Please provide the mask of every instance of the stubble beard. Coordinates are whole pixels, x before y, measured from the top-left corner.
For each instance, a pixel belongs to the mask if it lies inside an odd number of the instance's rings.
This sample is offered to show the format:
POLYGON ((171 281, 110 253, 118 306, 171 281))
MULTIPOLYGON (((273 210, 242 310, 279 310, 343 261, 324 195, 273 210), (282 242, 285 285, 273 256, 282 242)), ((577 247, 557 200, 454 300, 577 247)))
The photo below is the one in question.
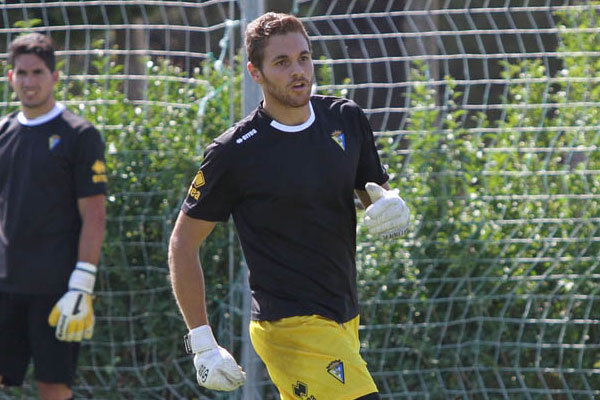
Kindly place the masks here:
POLYGON ((31 110, 43 107, 49 103, 52 96, 52 92, 43 98, 39 99, 37 99, 27 100, 27 97, 24 93, 20 98, 21 107, 27 109, 31 109, 31 110))
POLYGON ((269 81, 265 80, 266 85, 266 89, 270 96, 275 99, 278 103, 287 107, 294 108, 300 108, 305 106, 309 103, 311 95, 311 81, 309 80, 306 81, 307 85, 307 90, 305 94, 301 96, 289 94, 287 91, 288 87, 283 89, 279 89, 269 81))

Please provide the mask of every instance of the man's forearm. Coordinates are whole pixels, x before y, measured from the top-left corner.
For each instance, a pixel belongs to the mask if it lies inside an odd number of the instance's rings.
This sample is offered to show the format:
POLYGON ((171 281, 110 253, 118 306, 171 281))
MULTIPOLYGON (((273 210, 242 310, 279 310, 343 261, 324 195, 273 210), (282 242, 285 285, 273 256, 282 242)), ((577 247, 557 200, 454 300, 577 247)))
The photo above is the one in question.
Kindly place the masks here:
POLYGON ((105 195, 98 195, 83 199, 78 200, 79 209, 82 220, 82 225, 79 238, 78 251, 78 261, 85 261, 97 265, 99 261, 105 230, 106 211, 105 210, 105 195))
POLYGON ((197 252, 190 253, 177 248, 177 245, 172 245, 170 249, 169 259, 170 275, 173 291, 178 305, 188 329, 192 329, 199 326, 208 324, 208 320, 205 301, 205 287, 203 274, 197 252))

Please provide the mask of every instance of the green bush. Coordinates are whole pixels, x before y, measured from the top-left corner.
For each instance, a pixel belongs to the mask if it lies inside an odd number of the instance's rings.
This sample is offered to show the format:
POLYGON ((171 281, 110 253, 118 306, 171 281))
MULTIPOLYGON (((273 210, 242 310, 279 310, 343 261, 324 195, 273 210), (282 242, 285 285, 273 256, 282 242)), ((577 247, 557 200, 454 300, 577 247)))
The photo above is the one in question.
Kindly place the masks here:
MULTIPOLYGON (((81 366, 95 366, 82 373, 82 379, 104 396, 121 392, 121 396, 133 396, 143 384, 148 390, 160 383, 181 384, 182 376, 174 365, 180 357, 184 367, 192 367, 182 349, 182 336, 186 330, 175 304, 168 278, 167 253, 168 240, 182 200, 199 166, 205 145, 230 126, 229 106, 232 101, 239 116, 239 96, 231 96, 231 89, 239 94, 239 71, 215 71, 210 60, 190 76, 165 61, 147 63, 146 100, 142 102, 128 101, 123 94, 122 81, 112 78, 120 73, 121 67, 107 57, 100 57, 93 64, 100 74, 93 79, 83 82, 72 82, 67 92, 81 95, 70 95, 70 101, 84 105, 79 107, 81 114, 102 129, 107 146, 107 167, 110 172, 107 231, 102 260, 101 278, 98 283, 97 313, 99 317, 94 340, 82 354, 81 366), (97 382, 105 382, 99 389, 97 382)), ((201 258, 206 273, 207 301, 209 309, 217 311, 228 297, 228 225, 219 224, 202 249, 201 258)), ((192 373, 186 370, 182 379, 194 378, 192 373)), ((221 317, 224 313, 213 313, 213 320, 221 317)), ((169 398, 168 389, 164 388, 163 398, 169 398)), ((239 252, 236 248, 235 256, 239 265, 239 252)))
MULTIPOLYGON (((360 230, 358 255, 363 304, 363 322, 374 327, 364 331, 368 349, 384 349, 366 352, 369 364, 382 375, 380 386, 390 386, 391 376, 401 375, 408 390, 423 391, 423 381, 434 398, 447 398, 449 390, 481 390, 498 387, 497 372, 508 370, 505 388, 521 387, 515 379, 519 374, 526 387, 537 389, 563 389, 558 373, 546 373, 543 381, 535 368, 559 366, 563 371, 590 371, 597 367, 598 353, 592 349, 578 351, 570 350, 570 344, 596 343, 600 333, 594 325, 587 328, 566 323, 570 318, 599 320, 599 311, 585 307, 595 297, 597 282, 590 279, 596 272, 600 247, 597 239, 600 205, 589 197, 599 195, 600 177, 587 171, 600 170, 599 139, 596 128, 599 124, 600 87, 587 79, 600 76, 600 61, 592 55, 600 51, 600 34, 561 28, 597 26, 596 10, 561 12, 560 50, 564 67, 551 77, 539 59, 503 64, 507 90, 502 118, 493 121, 483 112, 464 122, 467 112, 456 103, 461 96, 452 77, 447 77, 442 107, 435 103, 438 93, 428 84, 426 64, 415 63, 409 93, 410 104, 408 130, 403 136, 381 136, 378 142, 384 162, 389 166, 393 181, 413 211, 413 228, 407 237, 394 243, 379 243, 360 230), (524 319, 566 321, 562 323, 523 323, 524 319), (548 348, 538 347, 542 339, 548 348)), ((599 379, 590 375, 589 383, 599 379)))

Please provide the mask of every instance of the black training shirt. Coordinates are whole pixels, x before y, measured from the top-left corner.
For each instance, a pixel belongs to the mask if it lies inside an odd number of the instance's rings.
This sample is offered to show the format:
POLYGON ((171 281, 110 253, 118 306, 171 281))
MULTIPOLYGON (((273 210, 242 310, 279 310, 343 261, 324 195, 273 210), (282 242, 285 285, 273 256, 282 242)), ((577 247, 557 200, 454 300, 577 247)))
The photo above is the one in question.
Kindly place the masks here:
POLYGON ((381 165, 374 143, 373 133, 363 112, 354 102, 341 98, 314 96, 310 100, 311 116, 307 122, 298 126, 284 126, 271 119, 261 107, 216 139, 206 149, 204 159, 182 206, 182 211, 191 217, 211 221, 224 221, 233 216, 250 272, 250 285, 253 299, 251 316, 255 320, 273 320, 292 316, 317 314, 341 322, 348 321, 358 314, 355 259, 356 231, 355 189, 364 190, 365 183, 371 181, 382 184, 389 178, 381 165))
POLYGON ((57 104, 51 112, 33 120, 27 120, 21 112, 15 112, 0 121, 0 291, 24 293, 60 293, 66 290, 69 277, 77 261, 78 246, 81 221, 77 206, 77 199, 106 192, 106 174, 104 156, 104 144, 99 133, 89 122, 65 109, 63 105, 57 104))

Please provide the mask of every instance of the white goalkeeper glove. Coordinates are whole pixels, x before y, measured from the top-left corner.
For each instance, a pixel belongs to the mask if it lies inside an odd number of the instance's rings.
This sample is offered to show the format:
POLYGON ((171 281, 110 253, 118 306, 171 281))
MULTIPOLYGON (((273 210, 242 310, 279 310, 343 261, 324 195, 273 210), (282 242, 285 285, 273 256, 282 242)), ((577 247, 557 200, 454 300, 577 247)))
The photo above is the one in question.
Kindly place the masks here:
POLYGON ((92 305, 92 296, 97 270, 96 266, 90 263, 84 262, 77 262, 76 266, 71 275, 69 281, 68 290, 58 301, 54 306, 51 311, 48 318, 48 322, 51 327, 56 327, 56 338, 62 341, 73 342, 78 342, 84 339, 89 339, 92 337, 94 325, 94 317, 92 305))
POLYGON ((364 186, 371 200, 372 204, 366 209, 364 219, 364 224, 372 234, 378 235, 384 239, 390 239, 401 235, 407 230, 410 220, 410 212, 403 199, 400 197, 397 189, 391 190, 387 190, 373 182, 369 182, 364 186))
POLYGON ((218 345, 212 333, 210 326, 204 325, 189 331, 189 334, 184 337, 184 340, 187 352, 194 354, 194 363, 197 373, 197 380, 199 385, 211 390, 226 391, 231 391, 244 384, 246 379, 245 373, 230 353, 225 349, 218 345))

